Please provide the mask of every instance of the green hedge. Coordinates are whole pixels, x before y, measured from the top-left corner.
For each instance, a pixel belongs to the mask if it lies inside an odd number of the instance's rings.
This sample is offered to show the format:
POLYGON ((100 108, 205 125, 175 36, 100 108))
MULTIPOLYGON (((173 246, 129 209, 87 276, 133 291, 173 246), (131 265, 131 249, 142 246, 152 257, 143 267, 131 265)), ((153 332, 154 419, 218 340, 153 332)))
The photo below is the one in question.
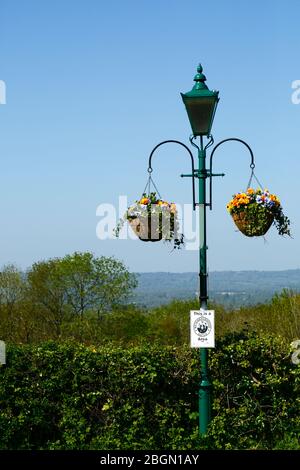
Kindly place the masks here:
POLYGON ((226 336, 209 355, 213 381, 213 418, 208 436, 200 440, 197 434, 198 417, 197 413, 199 373, 198 351, 187 347, 179 348, 155 345, 146 345, 124 350, 120 347, 93 348, 72 343, 64 344, 49 342, 36 346, 8 346, 7 365, 0 368, 0 449, 168 449, 235 448, 300 448, 298 442, 300 430, 300 375, 299 366, 291 364, 289 346, 281 338, 243 334, 226 336))

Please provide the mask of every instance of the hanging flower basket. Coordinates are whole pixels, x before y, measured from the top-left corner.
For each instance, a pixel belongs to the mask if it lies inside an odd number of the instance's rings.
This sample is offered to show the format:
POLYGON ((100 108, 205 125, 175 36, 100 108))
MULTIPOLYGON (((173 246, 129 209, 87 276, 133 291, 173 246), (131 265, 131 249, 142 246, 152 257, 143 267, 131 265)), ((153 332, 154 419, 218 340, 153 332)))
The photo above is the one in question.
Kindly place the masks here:
POLYGON ((157 198, 156 193, 153 192, 148 195, 144 193, 141 199, 131 206, 129 207, 124 216, 119 222, 115 230, 116 237, 118 235, 126 219, 129 223, 131 228, 141 241, 147 242, 168 241, 173 241, 174 245, 174 248, 180 248, 183 243, 184 243, 182 234, 178 234, 178 222, 176 205, 157 198))
POLYGON ((278 231, 279 235, 290 235, 290 231, 289 227, 290 223, 289 219, 284 215, 280 201, 276 195, 272 194, 267 190, 262 191, 261 189, 255 190, 250 188, 244 193, 239 193, 235 194, 227 206, 227 208, 239 230, 247 237, 261 236, 265 235, 273 223, 275 225, 278 231))

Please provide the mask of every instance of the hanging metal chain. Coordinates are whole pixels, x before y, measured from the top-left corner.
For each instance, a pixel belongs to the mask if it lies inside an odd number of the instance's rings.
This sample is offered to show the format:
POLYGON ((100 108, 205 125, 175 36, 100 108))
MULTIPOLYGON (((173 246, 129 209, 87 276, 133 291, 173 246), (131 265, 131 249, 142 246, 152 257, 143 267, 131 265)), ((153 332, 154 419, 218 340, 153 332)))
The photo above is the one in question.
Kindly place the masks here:
POLYGON ((151 174, 153 170, 151 169, 153 168, 149 168, 148 170, 149 176, 146 185, 142 194, 142 197, 145 193, 148 195, 150 195, 151 191, 151 185, 152 185, 159 198, 159 199, 163 199, 162 198, 158 189, 153 179, 151 174))
POLYGON ((142 194, 141 198, 140 199, 144 196, 143 195, 149 193, 150 182, 150 178, 152 177, 149 176, 145 187, 142 193, 142 194))
POLYGON ((251 170, 251 173, 250 178, 247 185, 246 190, 251 187, 252 180, 255 179, 258 184, 261 190, 265 189, 264 188, 264 187, 260 182, 256 176, 254 172, 255 164, 253 163, 252 162, 250 166, 251 170))

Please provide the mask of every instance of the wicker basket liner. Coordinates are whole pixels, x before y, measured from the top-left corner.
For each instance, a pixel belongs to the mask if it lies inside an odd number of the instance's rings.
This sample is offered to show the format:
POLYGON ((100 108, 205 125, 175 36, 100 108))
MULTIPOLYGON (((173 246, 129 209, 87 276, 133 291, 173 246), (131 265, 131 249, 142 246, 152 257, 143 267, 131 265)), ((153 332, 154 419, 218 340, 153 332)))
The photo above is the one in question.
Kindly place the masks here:
POLYGON ((159 241, 163 239, 172 238, 170 233, 174 231, 174 215, 172 214, 170 215, 169 224, 167 219, 166 222, 163 226, 163 220, 162 213, 160 213, 159 216, 151 217, 151 213, 146 217, 132 217, 128 218, 131 228, 141 241, 149 242, 154 242, 159 241))
POLYGON ((241 212, 232 214, 232 219, 233 217, 234 222, 240 231, 246 236, 250 237, 259 236, 263 236, 268 231, 272 224, 274 220, 274 216, 269 211, 265 210, 264 219, 263 224, 261 219, 253 217, 253 215, 249 216, 246 211, 241 212))

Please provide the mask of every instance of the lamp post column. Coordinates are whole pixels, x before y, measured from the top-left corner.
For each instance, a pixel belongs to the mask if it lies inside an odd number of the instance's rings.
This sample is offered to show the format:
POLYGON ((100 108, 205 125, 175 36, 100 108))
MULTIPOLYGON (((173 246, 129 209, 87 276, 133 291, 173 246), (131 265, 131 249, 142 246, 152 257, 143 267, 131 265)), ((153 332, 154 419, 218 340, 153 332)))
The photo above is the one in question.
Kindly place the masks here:
MULTIPOLYGON (((200 291, 199 296, 200 304, 200 308, 207 310, 208 291, 207 286, 207 254, 206 233, 206 180, 208 176, 206 168, 206 151, 203 145, 203 137, 200 136, 201 145, 198 151, 198 169, 199 189, 199 239, 200 243, 199 250, 199 285, 200 291)), ((199 430, 201 435, 206 434, 209 423, 211 419, 211 384, 208 371, 208 348, 200 348, 201 372, 201 376, 199 390, 199 430)))
MULTIPOLYGON (((195 175, 199 180, 199 231, 200 235, 199 258, 200 270, 199 274, 200 282, 200 309, 207 309, 207 266, 206 223, 206 183, 209 173, 206 169, 206 150, 213 141, 211 134, 211 130, 219 98, 219 92, 215 90, 210 90, 205 83, 206 79, 201 64, 199 64, 194 80, 195 84, 189 92, 181 94, 188 116, 192 130, 192 137, 190 140, 193 144, 193 139, 200 136, 200 147, 198 147, 198 159, 199 165, 195 175), (211 143, 204 148, 203 143, 203 135, 211 139, 211 143)), ((200 434, 206 434, 211 414, 211 385, 208 373, 208 353, 207 348, 200 348, 201 366, 201 378, 199 390, 199 426, 200 434)))

